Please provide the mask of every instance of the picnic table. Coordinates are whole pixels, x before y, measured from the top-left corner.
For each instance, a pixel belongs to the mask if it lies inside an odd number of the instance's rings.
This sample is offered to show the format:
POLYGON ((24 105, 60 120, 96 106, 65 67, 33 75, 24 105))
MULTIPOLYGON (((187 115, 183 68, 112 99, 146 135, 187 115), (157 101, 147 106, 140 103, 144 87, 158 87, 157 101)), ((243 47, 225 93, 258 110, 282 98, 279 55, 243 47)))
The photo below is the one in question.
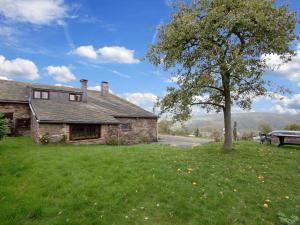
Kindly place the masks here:
POLYGON ((281 130, 277 130, 279 131, 274 131, 269 134, 272 136, 278 137, 279 141, 279 143, 278 147, 280 147, 284 145, 300 145, 300 141, 299 143, 285 142, 286 138, 299 139, 300 139, 300 131, 293 131, 281 130))

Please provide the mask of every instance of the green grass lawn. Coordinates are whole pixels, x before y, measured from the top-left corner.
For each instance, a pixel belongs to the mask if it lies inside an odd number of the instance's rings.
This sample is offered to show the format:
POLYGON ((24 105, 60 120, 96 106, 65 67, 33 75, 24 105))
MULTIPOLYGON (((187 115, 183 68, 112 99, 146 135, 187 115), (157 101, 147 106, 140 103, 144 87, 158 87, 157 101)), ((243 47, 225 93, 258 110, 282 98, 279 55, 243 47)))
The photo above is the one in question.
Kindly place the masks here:
POLYGON ((239 142, 235 144, 235 151, 229 154, 221 153, 219 144, 211 144, 192 149, 182 149, 160 145, 110 146, 89 145, 85 146, 61 145, 38 146, 33 143, 30 138, 8 138, 0 143, 0 224, 7 224, 16 225, 23 224, 60 225, 75 224, 82 225, 99 224, 116 225, 129 224, 173 225, 226 224, 282 224, 277 214, 282 211, 287 217, 296 216, 300 217, 300 148, 292 147, 279 148, 251 142, 239 142))

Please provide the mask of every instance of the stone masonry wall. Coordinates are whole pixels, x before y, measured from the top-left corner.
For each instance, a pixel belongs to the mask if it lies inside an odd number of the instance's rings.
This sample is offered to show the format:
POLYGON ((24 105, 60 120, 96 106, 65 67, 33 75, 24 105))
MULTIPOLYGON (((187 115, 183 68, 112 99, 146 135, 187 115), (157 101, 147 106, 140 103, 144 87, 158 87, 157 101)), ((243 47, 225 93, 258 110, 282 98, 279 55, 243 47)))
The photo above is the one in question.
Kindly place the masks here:
POLYGON ((33 139, 36 143, 39 143, 39 125, 34 115, 31 112, 31 135, 33 139))
MULTIPOLYGON (((13 118, 12 131, 14 132, 15 125, 16 119, 30 119, 31 117, 31 113, 30 108, 28 104, 18 103, 0 103, 0 113, 13 113, 13 118)), ((30 129, 26 130, 20 130, 18 134, 25 135, 30 135, 30 129)))
POLYGON ((45 135, 48 135, 51 143, 54 143, 66 140, 67 135, 68 125, 64 124, 49 124, 39 123, 38 128, 38 133, 39 139, 45 135))
POLYGON ((147 118, 117 118, 120 122, 126 124, 130 124, 131 128, 130 130, 122 130, 120 125, 119 131, 119 134, 120 140, 127 144, 144 143, 153 142, 157 141, 157 119, 147 118))
POLYGON ((81 144, 98 144, 105 143, 105 139, 108 132, 109 125, 99 125, 101 128, 101 134, 100 138, 96 139, 78 140, 74 141, 70 140, 70 125, 66 124, 50 124, 42 123, 38 124, 37 122, 37 124, 33 126, 33 127, 35 131, 32 131, 32 135, 37 143, 41 142, 40 141, 40 138, 47 134, 49 137, 51 143, 53 143, 60 142, 64 140, 68 143, 81 144))

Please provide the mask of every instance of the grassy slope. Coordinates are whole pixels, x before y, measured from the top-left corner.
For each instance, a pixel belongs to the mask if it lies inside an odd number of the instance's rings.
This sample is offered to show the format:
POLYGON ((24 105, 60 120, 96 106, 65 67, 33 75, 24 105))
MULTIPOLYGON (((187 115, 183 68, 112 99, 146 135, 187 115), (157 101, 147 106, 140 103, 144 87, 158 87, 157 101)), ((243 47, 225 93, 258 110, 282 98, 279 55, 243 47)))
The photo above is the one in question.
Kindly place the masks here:
POLYGON ((300 216, 300 149, 287 147, 280 149, 275 147, 246 142, 236 143, 236 150, 230 154, 222 154, 217 143, 190 150, 179 149, 165 146, 151 145, 142 145, 122 147, 98 146, 78 146, 64 145, 36 146, 29 138, 9 138, 0 143, 0 224, 41 224, 45 225, 60 224, 131 224, 148 224, 175 225, 186 224, 280 224, 277 215, 278 211, 290 216, 295 215, 300 216), (268 208, 262 207, 269 199, 268 208), (193 170, 188 173, 188 167, 193 170))

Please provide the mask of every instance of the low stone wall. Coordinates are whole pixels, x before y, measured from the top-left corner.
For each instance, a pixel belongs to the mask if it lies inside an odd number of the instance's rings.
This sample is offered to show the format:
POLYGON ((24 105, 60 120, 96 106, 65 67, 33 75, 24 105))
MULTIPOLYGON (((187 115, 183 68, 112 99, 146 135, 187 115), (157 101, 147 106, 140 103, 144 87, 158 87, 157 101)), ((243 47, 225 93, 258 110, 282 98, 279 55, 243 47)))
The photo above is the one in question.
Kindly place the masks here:
POLYGON ((155 118, 117 118, 121 123, 126 124, 130 124, 131 129, 129 130, 122 130, 120 125, 119 131, 119 135, 120 141, 124 143, 125 144, 146 143, 153 142, 157 141, 157 119, 155 118))

